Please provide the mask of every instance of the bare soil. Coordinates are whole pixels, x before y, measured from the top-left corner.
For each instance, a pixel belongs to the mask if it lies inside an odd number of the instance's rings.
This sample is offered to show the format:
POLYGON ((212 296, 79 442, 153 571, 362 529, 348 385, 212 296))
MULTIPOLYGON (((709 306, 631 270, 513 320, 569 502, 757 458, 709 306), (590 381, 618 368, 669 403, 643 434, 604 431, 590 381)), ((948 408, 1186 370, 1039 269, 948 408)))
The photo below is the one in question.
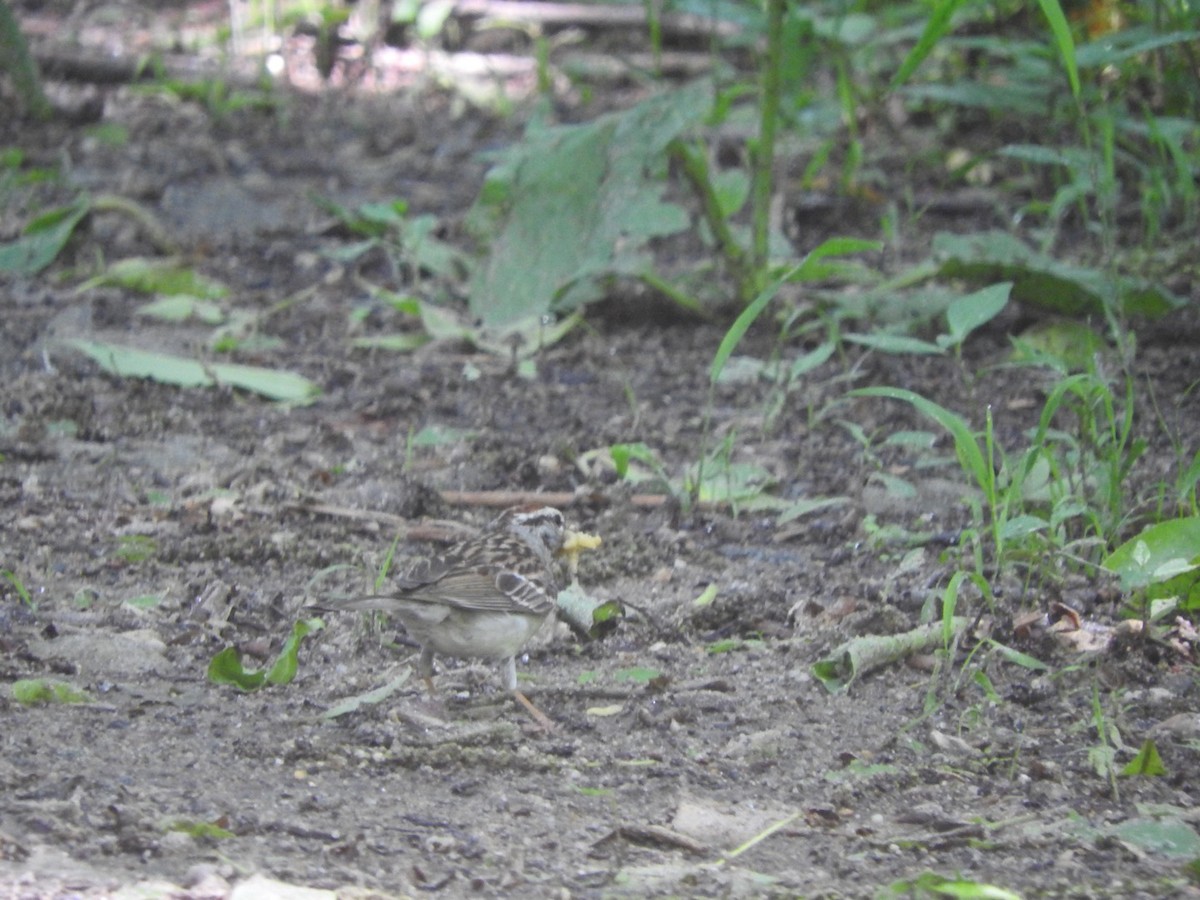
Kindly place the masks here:
MULTIPOLYGON (((677 473, 695 460, 703 435, 708 368, 724 325, 688 320, 642 296, 617 297, 536 358, 536 378, 518 377, 509 362, 445 342, 408 354, 349 349, 352 336, 395 329, 400 316, 380 307, 354 318, 368 298, 354 271, 324 254, 347 241, 309 199, 311 191, 347 204, 401 197, 441 218, 452 239, 483 178, 482 152, 516 139, 521 118, 497 119, 431 87, 373 99, 350 90, 222 115, 124 87, 107 89, 102 121, 127 128, 127 141, 108 143, 81 125, 36 125, 0 112, 6 142, 23 148, 30 164, 68 164, 70 182, 139 199, 181 236, 192 265, 234 287, 230 305, 261 312, 261 329, 283 343, 237 360, 301 372, 323 388, 313 405, 289 409, 231 389, 187 390, 110 376, 53 344, 66 334, 195 351, 211 333, 203 325, 152 327, 135 313, 146 298, 107 287, 76 294, 73 268, 155 251, 123 216, 98 216, 48 275, 0 282, 0 556, 32 595, 26 604, 8 581, 0 582, 0 680, 59 678, 91 693, 92 704, 23 706, 0 688, 0 897, 223 896, 235 888, 280 891, 262 879, 353 895, 862 897, 927 871, 1000 884, 1029 897, 1200 897, 1171 848, 1147 846, 1128 830, 1158 817, 1196 824, 1200 725, 1194 659, 1154 642, 1114 644, 1088 655, 1058 646, 1041 627, 1014 631, 1014 616, 1066 603, 1099 628, 1116 624, 1125 598, 1093 570, 1043 564, 1030 579, 1002 577, 986 622, 997 639, 1045 662, 1042 673, 1011 664, 966 639, 949 667, 931 672, 932 655, 867 674, 838 695, 813 679, 810 665, 850 636, 908 631, 962 560, 953 540, 970 521, 956 467, 925 475, 901 447, 867 454, 840 419, 875 437, 927 425, 902 405, 844 398, 849 387, 889 384, 914 389, 980 423, 990 405, 1001 440, 1017 447, 1044 400, 1044 375, 998 366, 1026 312, 1014 311, 970 340, 963 361, 850 353, 805 378, 768 419, 773 386, 761 380, 720 387, 714 400, 714 435, 736 434, 736 459, 768 466, 783 497, 845 496, 846 503, 780 526, 773 515, 633 505, 628 488, 575 464, 582 453, 620 441, 646 440, 677 473), (582 560, 581 581, 596 597, 622 600, 627 616, 605 638, 584 644, 560 626, 536 641, 519 665, 525 689, 559 727, 545 734, 501 691, 494 667, 441 660, 441 702, 427 699, 415 674, 384 702, 326 720, 330 707, 404 676, 415 660, 401 629, 357 615, 336 614, 302 644, 295 681, 247 694, 206 681, 208 660, 229 644, 264 666, 319 595, 314 578, 336 566, 378 567, 398 532, 381 514, 484 524, 495 510, 446 504, 442 490, 578 491, 568 518, 605 541, 582 560), (1094 752, 1117 741, 1120 765, 1153 733, 1168 775, 1111 782, 1093 767, 1094 752), (934 533, 922 552, 872 537, 871 521, 934 533), (423 426, 465 429, 472 437, 428 449, 407 445, 423 426), (901 501, 880 488, 879 470, 908 477, 921 493, 901 501), (712 584, 715 602, 693 603, 712 584)), ((1138 330, 1138 432, 1149 443, 1127 484, 1134 513, 1152 510, 1156 491, 1200 445, 1200 325, 1194 284, 1181 284, 1193 307, 1138 330)), ((763 322, 741 350, 764 359, 774 351, 775 325, 763 322)), ((831 209, 821 231, 862 234, 853 210, 831 209)), ((403 542, 397 556, 420 555, 428 544, 403 542)))

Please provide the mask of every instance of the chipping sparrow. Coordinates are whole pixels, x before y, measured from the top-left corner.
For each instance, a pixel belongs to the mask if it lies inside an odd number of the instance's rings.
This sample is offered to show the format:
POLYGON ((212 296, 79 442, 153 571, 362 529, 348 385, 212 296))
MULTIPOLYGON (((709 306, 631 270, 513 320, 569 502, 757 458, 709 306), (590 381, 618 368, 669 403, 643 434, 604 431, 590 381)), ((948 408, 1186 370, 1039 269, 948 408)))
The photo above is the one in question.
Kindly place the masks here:
POLYGON ((433 657, 437 653, 451 656, 502 660, 505 686, 546 728, 551 722, 517 689, 515 657, 555 608, 559 586, 554 558, 572 533, 567 530, 562 512, 552 507, 520 507, 507 510, 478 537, 461 541, 437 555, 421 561, 391 581, 390 593, 331 602, 328 608, 353 611, 382 610, 397 616, 422 649, 418 669, 432 694, 433 657))

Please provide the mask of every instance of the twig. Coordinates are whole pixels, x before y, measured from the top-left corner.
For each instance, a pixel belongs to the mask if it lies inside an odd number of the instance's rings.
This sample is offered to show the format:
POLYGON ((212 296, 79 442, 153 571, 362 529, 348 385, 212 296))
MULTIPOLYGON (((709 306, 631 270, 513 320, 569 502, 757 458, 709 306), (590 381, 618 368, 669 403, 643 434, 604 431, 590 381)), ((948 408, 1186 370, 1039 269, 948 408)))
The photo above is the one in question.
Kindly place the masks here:
MULTIPOLYGON (((496 490, 492 491, 440 491, 441 498, 448 504, 456 506, 499 508, 533 504, 543 504, 560 508, 566 508, 582 503, 597 505, 608 505, 612 500, 607 496, 598 492, 574 493, 562 492, 512 491, 496 490)), ((654 494, 634 494, 627 499, 633 507, 644 509, 655 509, 667 504, 671 499, 668 495, 654 494)))

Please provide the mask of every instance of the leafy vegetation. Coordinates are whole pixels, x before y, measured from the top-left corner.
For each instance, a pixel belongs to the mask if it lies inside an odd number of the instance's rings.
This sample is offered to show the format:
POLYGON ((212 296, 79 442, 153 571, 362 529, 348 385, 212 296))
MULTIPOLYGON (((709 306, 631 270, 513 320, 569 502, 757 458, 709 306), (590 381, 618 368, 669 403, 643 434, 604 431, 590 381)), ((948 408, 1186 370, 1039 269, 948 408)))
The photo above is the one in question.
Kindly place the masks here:
POLYGON ((210 661, 207 673, 209 681, 215 684, 229 684, 243 691, 253 691, 271 685, 287 685, 293 680, 298 669, 298 658, 299 648, 304 638, 324 627, 323 621, 319 619, 297 620, 272 664, 267 669, 249 670, 243 667, 240 654, 236 647, 227 647, 215 655, 210 661))
MULTIPOLYGON (((808 381, 850 379, 861 359, 899 354, 953 358, 960 368, 964 396, 938 400, 886 383, 843 392, 808 411, 809 427, 840 426, 857 441, 886 491, 917 493, 914 484, 882 462, 887 452, 910 451, 922 472, 957 465, 967 515, 916 630, 892 638, 849 643, 818 665, 817 677, 834 688, 915 648, 935 648, 948 660, 964 649, 972 616, 995 611, 1003 582, 1059 582, 1070 572, 1120 579, 1123 611, 1153 636, 1170 617, 1200 610, 1200 452, 1182 444, 1153 501, 1135 486, 1152 419, 1134 376, 1140 322, 1176 312, 1186 303, 1170 273, 1196 274, 1190 254, 1200 216, 1200 75, 1194 58, 1200 23, 1186 4, 1098 2, 1105 22, 1074 20, 1057 0, 976 4, 947 0, 916 5, 767 2, 715 4, 704 13, 716 21, 710 74, 682 85, 658 84, 625 109, 564 125, 542 104, 515 145, 497 153, 466 223, 474 248, 447 240, 437 218, 396 197, 351 205, 311 198, 336 224, 322 248, 326 261, 352 268, 382 258, 382 284, 355 275, 365 298, 348 313, 346 345, 364 352, 409 352, 432 340, 458 341, 512 360, 519 375, 532 376, 537 355, 583 322, 590 305, 635 290, 661 295, 686 314, 729 323, 711 358, 698 440, 688 459, 670 459, 639 429, 582 456, 606 459, 619 479, 671 495, 688 515, 704 505, 772 513, 781 522, 838 504, 842 498, 775 495, 796 474, 745 460, 747 445, 770 432, 808 381), (1009 427, 1000 409, 972 392, 971 343, 985 329, 1009 331, 1017 316, 1038 319, 993 366, 1021 366, 1043 385, 1025 429, 1009 427), (932 204, 911 185, 984 193, 965 232, 938 229, 926 247, 910 234, 932 204), (859 233, 831 235, 772 204, 820 192, 865 211, 859 233), (740 379, 769 384, 759 427, 723 426, 716 401, 723 386, 740 379), (900 401, 934 430, 870 434, 854 411, 879 400, 900 401), (775 336, 770 359, 737 355, 760 328, 775 336), (885 145, 893 136, 912 180, 898 187, 884 176, 898 168, 885 145), (387 330, 365 333, 373 313, 383 310, 387 330), (912 121, 928 132, 923 142, 904 143, 912 121), (932 449, 942 434, 951 439, 951 460, 932 449)), ((152 295, 136 312, 143 321, 206 329, 208 355, 192 357, 79 338, 69 344, 112 374, 192 388, 228 384, 288 403, 312 402, 318 387, 295 373, 212 360, 211 355, 279 348, 265 324, 274 310, 306 298, 299 294, 264 312, 240 308, 234 291, 180 259, 171 237, 149 211, 121 198, 92 197, 66 182, 52 201, 27 212, 0 247, 0 271, 13 278, 45 277, 98 212, 124 213, 164 255, 66 268, 81 292, 103 287, 152 295)), ((217 118, 278 101, 211 79, 193 86, 159 74, 152 89, 201 104, 217 118)), ((214 659, 209 676, 247 689, 291 677, 300 631, 268 671, 246 672, 232 649, 214 659)), ((1122 771, 1114 765, 1118 746, 1099 703, 1093 711, 1096 770, 1115 785, 1119 771, 1149 774, 1161 765, 1151 745, 1122 771)), ((868 517, 862 527, 876 545, 928 546, 934 532, 868 517)), ((448 5, 405 3, 397 18, 429 41, 447 24, 448 5)), ((316 22, 318 50, 335 53, 346 13, 319 5, 296 13, 316 22)), ((5 156, 0 202, 23 207, 31 173, 17 153, 5 156)), ((17 88, 32 110, 39 104, 25 56, 13 55, 17 88)), ((1039 662, 989 638, 978 645, 1013 664, 1036 668, 1039 662)), ((405 449, 406 470, 416 448, 462 436, 412 431, 405 449)), ((137 563, 154 550, 132 542, 117 554, 137 563)), ((646 24, 661 52, 662 25, 650 4, 646 24)), ((740 636, 710 644, 712 653, 742 649, 740 636)), ((2 573, 26 605, 32 601, 15 573, 2 573)), ((982 669, 977 684, 989 700, 996 694, 982 669)), ((0 19, 0 37, 21 36, 0 19)))

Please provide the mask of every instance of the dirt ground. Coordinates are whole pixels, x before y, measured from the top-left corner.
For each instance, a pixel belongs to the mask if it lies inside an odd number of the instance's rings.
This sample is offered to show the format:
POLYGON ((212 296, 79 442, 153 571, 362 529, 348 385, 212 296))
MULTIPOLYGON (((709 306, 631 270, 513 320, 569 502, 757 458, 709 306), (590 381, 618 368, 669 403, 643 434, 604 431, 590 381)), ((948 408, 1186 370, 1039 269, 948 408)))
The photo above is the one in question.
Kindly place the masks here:
MULTIPOLYGON (((1109 581, 1086 571, 1044 581, 1001 581, 992 634, 1049 666, 1035 673, 965 644, 949 670, 931 673, 929 656, 869 674, 838 695, 814 680, 810 665, 850 636, 907 631, 954 571, 958 551, 937 538, 919 552, 871 536, 871 521, 952 536, 969 521, 953 466, 925 476, 901 448, 867 454, 842 420, 875 437, 928 425, 899 404, 845 398, 848 388, 886 384, 916 390, 979 423, 990 403, 1003 441, 1035 423, 1047 382, 1034 371, 999 367, 1022 312, 1013 311, 972 339, 958 361, 865 353, 833 359, 802 381, 763 429, 772 385, 758 380, 723 386, 715 396, 714 433, 738 433, 736 459, 768 466, 783 497, 845 497, 844 503, 780 526, 771 514, 635 506, 628 488, 575 464, 582 453, 621 441, 645 440, 677 473, 693 460, 702 438, 708 367, 724 330, 633 297, 593 308, 586 325, 538 355, 535 378, 457 343, 434 343, 408 355, 350 348, 351 337, 396 328, 395 314, 369 304, 355 273, 324 253, 351 239, 330 230, 309 192, 348 204, 401 197, 441 218, 452 239, 486 171, 480 154, 517 138, 521 117, 493 118, 432 87, 384 97, 290 95, 274 110, 210 115, 197 106, 117 86, 106 90, 103 121, 126 127, 128 140, 108 143, 78 124, 35 125, 0 112, 5 143, 22 147, 30 164, 62 165, 71 184, 132 197, 152 208, 184 242, 191 264, 235 288, 230 304, 262 313, 261 328, 282 343, 238 360, 301 372, 323 389, 315 404, 289 409, 232 389, 188 390, 107 376, 53 342, 69 334, 188 350, 208 339, 204 325, 150 326, 134 312, 146 298, 108 287, 76 293, 72 268, 155 252, 123 216, 97 216, 61 263, 39 278, 1 281, 0 380, 0 557, 32 595, 26 604, 7 580, 0 592, 0 897, 282 896, 280 882, 352 896, 865 896, 928 871, 998 884, 1027 897, 1200 897, 1182 868, 1193 857, 1200 772, 1200 706, 1193 663, 1151 643, 1083 655, 1012 626, 1015 614, 1066 602, 1101 628, 1118 622, 1122 598, 1109 581), (445 503, 446 490, 578 491, 567 517, 605 542, 582 560, 581 581, 595 597, 625 602, 627 614, 605 638, 584 644, 559 625, 518 661, 525 689, 559 726, 545 734, 501 692, 495 667, 441 660, 441 705, 424 697, 415 673, 384 701, 328 720, 327 709, 411 673, 414 650, 396 626, 336 613, 302 643, 295 681, 248 694, 205 680, 211 656, 233 644, 256 666, 269 662, 334 566, 378 567, 398 531, 383 515, 484 524, 495 510, 445 503), (1112 783, 1094 769, 1101 720, 1122 764, 1153 733, 1169 774, 1112 783), (12 681, 58 678, 92 694, 90 704, 22 706, 9 695, 12 681), (469 433, 450 444, 409 448, 409 436, 427 425, 469 433), (879 471, 908 476, 922 490, 905 502, 880 489, 879 471), (1150 822, 1177 824, 1177 846, 1148 845, 1136 831, 1150 822), (970 674, 982 666, 995 690, 987 694, 970 674), (715 584, 712 604, 693 602, 715 584)), ((1128 487, 1145 504, 1199 444, 1200 323, 1195 284, 1183 283, 1192 307, 1138 331, 1138 431, 1149 443, 1128 487)), ((753 330, 739 352, 765 359, 775 350, 773 326, 753 330)), ((861 234, 835 211, 821 229, 861 234)), ((406 541, 396 554, 418 556, 430 545, 406 541)))

